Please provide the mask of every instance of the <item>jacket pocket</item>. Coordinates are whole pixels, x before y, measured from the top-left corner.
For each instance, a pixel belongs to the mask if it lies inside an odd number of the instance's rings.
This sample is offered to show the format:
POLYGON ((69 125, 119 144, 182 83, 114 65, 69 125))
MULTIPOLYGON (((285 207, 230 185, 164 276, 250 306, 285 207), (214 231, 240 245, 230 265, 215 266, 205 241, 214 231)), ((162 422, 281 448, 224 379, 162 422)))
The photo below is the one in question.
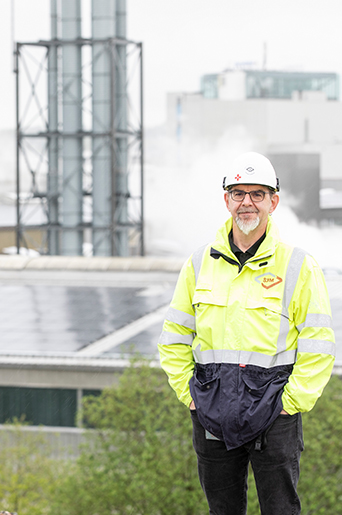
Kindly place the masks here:
POLYGON ((242 373, 241 379, 242 381, 241 385, 242 387, 239 391, 240 415, 240 420, 241 426, 248 429, 251 435, 256 435, 261 432, 278 417, 282 407, 281 399, 283 388, 288 381, 290 370, 273 371, 269 374, 249 374, 242 373))
POLYGON ((288 333, 292 325, 291 319, 286 309, 282 307, 281 299, 268 297, 262 297, 258 299, 249 299, 246 306, 245 315, 245 326, 253 329, 246 332, 246 338, 248 338, 248 344, 257 352, 267 353, 274 356, 278 350, 278 339, 281 338, 282 348, 284 348, 286 339, 288 333))
POLYGON ((222 306, 226 306, 227 302, 227 292, 209 289, 196 289, 193 298, 192 303, 195 308, 197 304, 204 304, 222 306))
POLYGON ((226 323, 226 315, 227 293, 217 290, 212 290, 196 289, 192 301, 195 313, 197 341, 206 348, 211 348, 215 341, 219 346, 222 341, 223 333, 226 323))
POLYGON ((254 300, 252 299, 247 302, 246 309, 249 310, 256 310, 254 311, 260 310, 260 314, 264 317, 280 317, 282 316, 289 319, 289 315, 287 311, 283 309, 282 305, 276 302, 272 302, 272 299, 266 299, 254 300))
POLYGON ((243 375, 242 379, 246 389, 249 394, 256 399, 261 399, 264 395, 267 389, 271 386, 274 381, 274 379, 270 379, 266 382, 261 381, 260 379, 248 377, 248 376, 243 375))
POLYGON ((250 375, 246 373, 242 373, 242 380, 248 394, 255 398, 255 400, 266 397, 270 398, 278 392, 283 389, 283 388, 287 382, 292 370, 292 366, 286 366, 273 371, 268 374, 256 374, 250 375))
POLYGON ((219 400, 220 396, 220 365, 215 364, 205 365, 206 366, 197 365, 195 368, 194 374, 190 381, 190 392, 196 406, 197 414, 202 426, 218 438, 222 437, 220 426, 219 400))

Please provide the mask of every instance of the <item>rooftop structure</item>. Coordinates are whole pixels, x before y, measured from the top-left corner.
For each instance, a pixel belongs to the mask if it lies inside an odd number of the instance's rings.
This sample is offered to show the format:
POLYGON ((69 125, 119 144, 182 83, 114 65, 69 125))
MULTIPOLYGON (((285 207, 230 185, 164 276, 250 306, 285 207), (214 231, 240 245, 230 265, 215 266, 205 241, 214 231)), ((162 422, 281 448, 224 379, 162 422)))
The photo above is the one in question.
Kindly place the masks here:
POLYGON ((204 75, 201 80, 201 92, 204 98, 228 100, 251 99, 284 99, 301 98, 302 95, 310 92, 315 93, 328 100, 339 101, 339 76, 335 73, 309 72, 294 72, 259 70, 227 70, 221 73, 204 75))

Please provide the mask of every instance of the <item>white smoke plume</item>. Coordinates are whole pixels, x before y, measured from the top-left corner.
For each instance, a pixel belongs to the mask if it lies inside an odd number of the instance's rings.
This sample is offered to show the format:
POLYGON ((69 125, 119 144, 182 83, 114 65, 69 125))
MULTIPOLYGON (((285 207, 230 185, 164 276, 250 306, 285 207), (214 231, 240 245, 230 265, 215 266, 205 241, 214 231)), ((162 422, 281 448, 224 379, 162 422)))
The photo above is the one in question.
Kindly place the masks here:
MULTIPOLYGON (((205 142, 178 142, 168 139, 161 131, 150 134, 147 140, 147 160, 145 170, 145 209, 146 251, 148 255, 157 255, 186 257, 200 246, 213 240, 217 229, 229 216, 223 198, 222 182, 227 164, 239 154, 251 150, 262 151, 241 127, 234 131, 225 133, 213 148, 205 142)), ((316 225, 310 225, 300 222, 288 204, 286 196, 280 192, 280 202, 273 216, 279 228, 282 239, 305 250, 314 256, 322 268, 341 269, 342 226, 332 226, 321 228, 316 225)))

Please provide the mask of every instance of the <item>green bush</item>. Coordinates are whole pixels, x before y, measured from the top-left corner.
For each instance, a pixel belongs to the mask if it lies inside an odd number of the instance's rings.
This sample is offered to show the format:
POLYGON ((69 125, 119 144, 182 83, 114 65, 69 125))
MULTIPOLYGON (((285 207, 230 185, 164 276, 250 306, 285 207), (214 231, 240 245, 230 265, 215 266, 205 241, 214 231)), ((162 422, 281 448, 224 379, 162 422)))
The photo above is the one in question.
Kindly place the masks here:
POLYGON ((305 448, 301 460, 301 475, 299 483, 299 493, 302 503, 302 515, 335 515, 342 512, 342 380, 337 376, 333 376, 327 386, 323 394, 312 411, 303 415, 304 441, 305 448))
POLYGON ((167 383, 165 375, 161 370, 151 369, 149 363, 135 363, 124 372, 118 386, 105 390, 100 397, 88 397, 84 403, 82 413, 84 423, 89 427, 97 429, 96 433, 91 432, 91 439, 84 449, 79 459, 70 469, 70 473, 60 485, 52 511, 53 515, 115 515, 201 515, 207 513, 206 503, 198 482, 196 457, 192 448, 192 428, 188 409, 179 402, 167 383))
MULTIPOLYGON (((301 469, 298 491, 302 506, 302 515, 336 515, 342 512, 342 381, 340 377, 333 376, 326 387, 323 394, 312 411, 303 415, 304 443, 305 447, 301 457, 300 471, 301 469)), ((260 515, 256 492, 252 472, 249 479, 249 493, 248 515, 260 515)))
POLYGON ((1 436, 0 463, 0 510, 6 510, 23 515, 43 515, 48 513, 58 478, 57 463, 50 458, 51 450, 43 435, 25 431, 22 424, 17 423, 10 425, 6 431, 2 431, 1 436))
MULTIPOLYGON (((151 368, 148 363, 133 363, 122 375, 118 386, 105 390, 100 397, 90 397, 85 400, 82 412, 84 423, 97 431, 89 431, 90 439, 76 462, 68 464, 68 472, 61 479, 51 506, 51 515, 164 515, 203 515, 209 512, 198 481, 196 457, 192 447, 192 427, 188 409, 177 400, 162 371, 151 368)), ((299 489, 302 505, 302 515, 336 515, 342 505, 342 381, 337 377, 333 377, 312 412, 303 415, 305 450, 302 455, 299 489)), ((248 515, 259 515, 260 513, 252 472, 249 478, 248 505, 248 515)))

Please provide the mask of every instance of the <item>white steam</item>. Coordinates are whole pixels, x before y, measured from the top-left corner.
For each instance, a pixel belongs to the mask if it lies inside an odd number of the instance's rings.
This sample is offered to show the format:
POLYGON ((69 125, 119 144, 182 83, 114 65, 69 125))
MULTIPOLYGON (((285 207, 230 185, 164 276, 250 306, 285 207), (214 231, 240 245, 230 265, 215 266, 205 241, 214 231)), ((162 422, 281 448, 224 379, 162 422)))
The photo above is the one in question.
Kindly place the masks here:
POLYGON ((341 258, 342 246, 342 227, 337 225, 320 228, 316 225, 310 225, 299 221, 297 217, 290 207, 280 201, 279 205, 273 215, 274 220, 279 228, 281 238, 288 243, 299 247, 305 250, 313 256, 322 268, 330 268, 337 269, 342 271, 342 262, 341 258))
POLYGON ((214 239, 217 229, 229 216, 224 202, 222 184, 227 164, 239 154, 251 148, 252 143, 241 129, 238 134, 239 138, 234 141, 230 133, 225 134, 217 143, 215 148, 208 148, 207 142, 185 142, 179 143, 161 135, 155 135, 147 140, 147 163, 145 169, 145 209, 146 249, 148 254, 157 255, 174 255, 186 257, 198 247, 214 239))
MULTIPOLYGON (((242 152, 253 150, 263 152, 241 128, 224 134, 214 147, 210 148, 207 142, 186 142, 178 143, 167 138, 161 131, 147 138, 147 157, 145 169, 145 228, 146 254, 153 255, 187 257, 197 248, 213 240, 219 226, 230 216, 224 203, 222 182, 227 164, 242 152)), ((283 199, 280 191, 280 203, 272 216, 279 227, 281 238, 291 244, 301 247, 315 257, 321 267, 342 269, 341 257, 342 245, 342 227, 332 226, 323 228, 299 222, 297 217, 287 204, 287 198, 283 199)))

